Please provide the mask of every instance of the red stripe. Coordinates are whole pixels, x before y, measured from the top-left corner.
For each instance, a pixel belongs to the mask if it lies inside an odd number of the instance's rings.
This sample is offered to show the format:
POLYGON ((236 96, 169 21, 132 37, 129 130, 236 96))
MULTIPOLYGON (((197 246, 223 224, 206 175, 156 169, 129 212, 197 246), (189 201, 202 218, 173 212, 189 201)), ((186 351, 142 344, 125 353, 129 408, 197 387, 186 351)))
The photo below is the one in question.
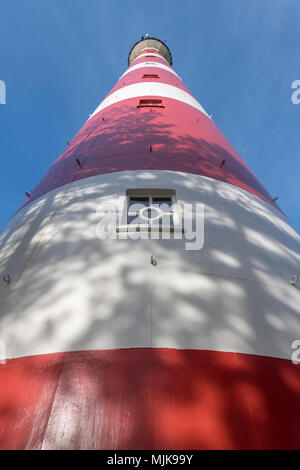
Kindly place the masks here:
POLYGON ((28 203, 45 193, 72 181, 96 175, 128 170, 170 170, 202 175, 229 183, 253 193, 277 208, 271 197, 213 122, 201 112, 189 105, 173 99, 162 98, 164 108, 154 109, 150 113, 150 108, 137 108, 140 97, 119 102, 104 109, 87 122, 65 151, 51 167, 23 205, 28 203), (76 163, 76 159, 83 163, 82 168, 76 163), (148 152, 151 144, 152 152, 148 152))
POLYGON ((142 54, 158 54, 162 57, 164 56, 156 49, 149 49, 151 48, 147 49, 146 48, 144 49, 140 52, 139 53, 138 55, 137 53, 137 57, 138 57, 142 54))
MULTIPOLYGON (((150 53, 148 58, 145 56, 136 58, 132 63, 131 66, 134 66, 140 63, 147 62, 156 62, 164 65, 169 66, 168 62, 162 57, 152 56, 152 58, 150 53)), ((146 55, 148 55, 147 53, 146 55)), ((171 66, 170 67, 171 69, 171 66)))
POLYGON ((188 93, 192 95, 188 88, 184 84, 181 80, 177 77, 173 73, 163 69, 155 67, 148 66, 146 67, 142 67, 138 69, 134 69, 133 71, 128 73, 118 81, 111 91, 107 96, 122 88, 133 84, 146 82, 163 83, 171 85, 181 89, 188 93), (158 75, 159 78, 142 78, 146 73, 146 75, 153 74, 158 75))
POLYGON ((73 352, 14 359, 0 366, 0 449, 11 449, 67 448, 126 449, 280 449, 300 448, 300 433, 298 421, 300 410, 300 368, 287 360, 224 352, 168 349, 131 349, 125 350, 73 352))

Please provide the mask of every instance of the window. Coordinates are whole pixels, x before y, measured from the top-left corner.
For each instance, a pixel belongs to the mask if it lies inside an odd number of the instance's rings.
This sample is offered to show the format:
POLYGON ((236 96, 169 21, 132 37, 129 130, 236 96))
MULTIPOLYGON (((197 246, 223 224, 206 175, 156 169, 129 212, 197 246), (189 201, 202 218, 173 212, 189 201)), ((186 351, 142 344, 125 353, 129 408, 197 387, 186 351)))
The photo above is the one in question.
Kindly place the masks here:
POLYGON ((142 78, 157 78, 158 80, 159 76, 156 74, 144 74, 142 78))
POLYGON ((171 190, 164 190, 150 189, 146 190, 139 189, 135 190, 128 190, 127 193, 128 202, 127 219, 127 224, 133 226, 137 226, 148 229, 154 228, 161 229, 164 227, 174 227, 174 211, 172 206, 176 203, 175 196, 175 191, 171 190))
POLYGON ((149 99, 140 99, 139 102, 138 108, 143 107, 159 107, 164 108, 164 106, 162 104, 162 100, 158 99, 151 98, 149 99))

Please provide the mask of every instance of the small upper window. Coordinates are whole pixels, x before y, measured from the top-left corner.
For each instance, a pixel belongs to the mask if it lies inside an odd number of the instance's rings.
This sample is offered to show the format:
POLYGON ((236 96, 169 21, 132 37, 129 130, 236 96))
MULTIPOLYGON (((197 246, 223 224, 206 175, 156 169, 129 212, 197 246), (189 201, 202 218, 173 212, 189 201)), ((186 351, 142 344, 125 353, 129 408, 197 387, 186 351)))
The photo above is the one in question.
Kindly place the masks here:
POLYGON ((144 74, 142 78, 158 78, 160 77, 156 74, 144 74))
POLYGON ((138 108, 141 107, 160 107, 164 108, 163 103, 162 105, 162 100, 158 99, 150 98, 148 99, 140 99, 139 102, 138 108))

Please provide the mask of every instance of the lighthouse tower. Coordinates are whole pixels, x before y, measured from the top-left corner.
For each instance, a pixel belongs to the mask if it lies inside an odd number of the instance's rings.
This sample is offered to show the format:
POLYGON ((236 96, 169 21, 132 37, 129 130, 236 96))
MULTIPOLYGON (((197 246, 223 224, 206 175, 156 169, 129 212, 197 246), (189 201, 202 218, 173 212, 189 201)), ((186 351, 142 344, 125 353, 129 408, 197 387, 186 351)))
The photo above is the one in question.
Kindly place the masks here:
POLYGON ((300 238, 277 205, 173 69, 171 51, 162 41, 146 36, 132 47, 125 72, 45 175, 2 232, 0 239, 0 344, 2 359, 0 366, 0 449, 253 449, 300 448, 300 368, 297 364, 300 332, 300 238))

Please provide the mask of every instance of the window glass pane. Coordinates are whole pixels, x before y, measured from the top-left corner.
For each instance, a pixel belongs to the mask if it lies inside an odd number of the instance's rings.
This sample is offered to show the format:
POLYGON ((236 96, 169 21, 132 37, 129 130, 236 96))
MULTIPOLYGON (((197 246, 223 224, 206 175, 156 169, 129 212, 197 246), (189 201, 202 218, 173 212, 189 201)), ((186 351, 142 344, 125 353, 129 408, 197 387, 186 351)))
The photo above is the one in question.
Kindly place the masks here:
POLYGON ((160 207, 160 209, 164 212, 169 212, 172 205, 172 201, 171 198, 165 198, 161 197, 163 198, 153 198, 153 200, 152 205, 155 207, 160 207))
POLYGON ((132 224, 133 225, 138 225, 142 224, 143 225, 147 225, 147 220, 142 219, 139 215, 128 215, 128 225, 132 224))
POLYGON ((130 196, 129 207, 129 211, 132 212, 137 212, 143 208, 149 206, 149 198, 145 197, 137 197, 131 198, 130 196))
POLYGON ((151 226, 154 227, 169 226, 174 227, 173 216, 172 214, 166 214, 157 219, 152 219, 152 221, 150 221, 151 226))
POLYGON ((173 226, 174 224, 173 219, 173 215, 171 214, 167 214, 163 216, 159 219, 159 224, 162 225, 169 226, 173 226))

